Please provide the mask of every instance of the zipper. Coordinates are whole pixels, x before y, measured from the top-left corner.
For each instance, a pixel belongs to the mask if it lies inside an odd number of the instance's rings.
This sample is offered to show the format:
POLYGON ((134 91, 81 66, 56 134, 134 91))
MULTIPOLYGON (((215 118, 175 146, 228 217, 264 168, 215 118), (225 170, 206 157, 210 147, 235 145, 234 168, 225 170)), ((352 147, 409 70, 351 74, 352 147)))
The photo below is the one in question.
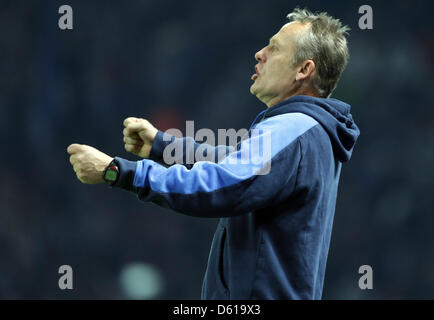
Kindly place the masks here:
POLYGON ((249 129, 249 131, 250 131, 256 122, 258 118, 268 110, 269 109, 264 109, 266 110, 261 111, 256 117, 252 123, 249 129))

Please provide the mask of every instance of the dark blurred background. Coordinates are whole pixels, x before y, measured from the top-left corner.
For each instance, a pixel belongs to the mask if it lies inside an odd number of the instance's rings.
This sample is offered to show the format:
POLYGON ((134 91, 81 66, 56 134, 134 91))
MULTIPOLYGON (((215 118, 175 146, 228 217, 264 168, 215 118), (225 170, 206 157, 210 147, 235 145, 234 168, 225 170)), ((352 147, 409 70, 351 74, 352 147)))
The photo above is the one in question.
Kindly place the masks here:
POLYGON ((135 195, 101 185, 83 185, 75 177, 65 148, 75 142, 93 146, 111 155, 138 160, 123 150, 122 123, 128 115, 147 118, 160 129, 177 128, 185 131, 185 120, 195 120, 195 128, 248 128, 258 112, 266 107, 248 92, 255 63, 254 56, 286 22, 286 15, 296 6, 328 12, 352 28, 349 39, 350 61, 333 96, 351 104, 354 117, 362 132, 351 161, 343 166, 323 295, 323 299, 434 299, 434 149, 434 47, 432 7, 428 1, 299 1, 176 1, 172 0, 124 1, 2 1, 0 6, 0 99, 2 114, 0 118, 1 157, 0 162, 0 299, 132 299, 199 299, 209 250, 217 220, 188 217, 137 200, 135 195), (58 267, 67 264, 74 269, 74 290, 58 289, 58 267), (73 30, 58 29, 58 9, 63 3, 73 7, 73 30), (360 30, 358 8, 366 3, 373 7, 374 30, 360 30), (366 264, 373 266, 374 290, 360 290, 358 268, 366 264))

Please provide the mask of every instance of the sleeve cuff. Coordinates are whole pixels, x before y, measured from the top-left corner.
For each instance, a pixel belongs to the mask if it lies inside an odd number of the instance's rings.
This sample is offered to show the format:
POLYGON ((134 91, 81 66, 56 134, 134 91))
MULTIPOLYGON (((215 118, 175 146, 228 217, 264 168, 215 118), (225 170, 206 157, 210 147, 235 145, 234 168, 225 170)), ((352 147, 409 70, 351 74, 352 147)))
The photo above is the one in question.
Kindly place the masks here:
POLYGON ((117 164, 118 165, 120 174, 116 182, 111 186, 114 187, 121 188, 129 191, 133 191, 135 190, 134 185, 134 179, 136 170, 137 162, 135 161, 130 161, 119 157, 115 157, 114 159, 117 164))
POLYGON ((164 163, 163 154, 166 147, 175 140, 175 137, 163 132, 159 130, 156 135, 153 142, 150 153, 149 158, 149 159, 160 163, 164 163), (166 136, 166 139, 162 138, 166 136))

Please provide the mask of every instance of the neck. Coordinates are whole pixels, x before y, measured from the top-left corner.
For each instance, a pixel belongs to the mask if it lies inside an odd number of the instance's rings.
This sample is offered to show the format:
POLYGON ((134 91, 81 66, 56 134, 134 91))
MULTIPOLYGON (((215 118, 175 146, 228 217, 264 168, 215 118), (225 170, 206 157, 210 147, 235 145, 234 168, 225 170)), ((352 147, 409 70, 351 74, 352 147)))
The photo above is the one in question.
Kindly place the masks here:
POLYGON ((287 95, 277 96, 272 98, 267 101, 263 101, 267 106, 269 108, 279 103, 292 97, 292 96, 303 95, 316 97, 320 97, 316 92, 311 89, 304 88, 300 88, 300 89, 292 93, 286 94, 287 95))

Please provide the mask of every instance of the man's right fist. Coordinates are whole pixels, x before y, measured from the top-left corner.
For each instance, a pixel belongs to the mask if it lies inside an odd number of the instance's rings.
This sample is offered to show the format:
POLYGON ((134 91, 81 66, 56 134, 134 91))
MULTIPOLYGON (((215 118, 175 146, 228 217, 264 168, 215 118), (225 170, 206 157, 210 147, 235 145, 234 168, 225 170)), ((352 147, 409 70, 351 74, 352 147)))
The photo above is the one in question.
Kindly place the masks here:
POLYGON ((129 117, 124 120, 123 124, 125 128, 123 132, 124 137, 123 140, 125 144, 125 150, 143 158, 148 158, 151 150, 154 139, 158 131, 155 127, 150 124, 150 122, 145 119, 132 117, 129 117))

